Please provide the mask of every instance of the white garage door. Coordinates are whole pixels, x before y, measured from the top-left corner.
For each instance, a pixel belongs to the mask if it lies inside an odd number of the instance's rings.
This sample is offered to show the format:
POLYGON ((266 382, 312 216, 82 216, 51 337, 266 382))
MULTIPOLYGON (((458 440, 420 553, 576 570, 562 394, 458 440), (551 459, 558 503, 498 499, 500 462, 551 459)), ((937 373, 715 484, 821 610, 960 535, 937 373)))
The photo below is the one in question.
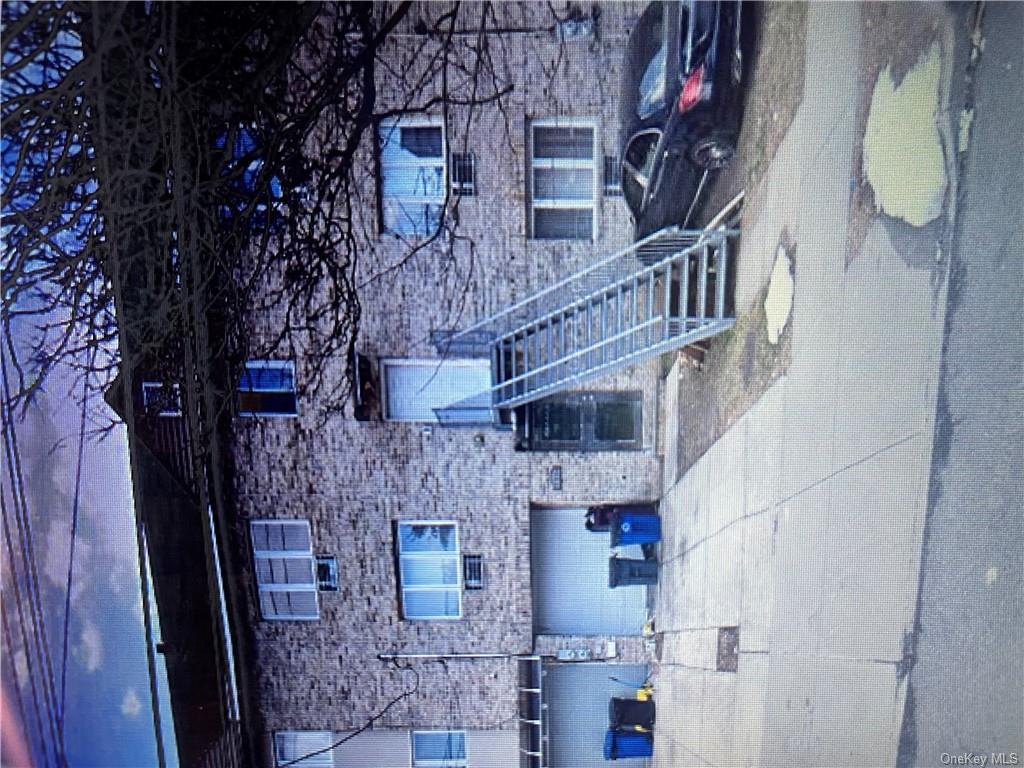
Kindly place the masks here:
MULTIPOLYGON (((584 527, 585 509, 534 509, 531 514, 531 564, 533 587, 534 631, 539 634, 614 635, 639 635, 646 618, 646 588, 641 586, 609 588, 608 583, 610 548, 610 534, 590 532, 584 527)), ((620 557, 643 557, 639 546, 619 548, 620 557)))
POLYGON ((548 707, 548 737, 549 765, 553 768, 628 768, 648 765, 644 758, 624 759, 609 763, 603 759, 603 744, 608 725, 609 701, 611 697, 632 698, 638 685, 646 679, 647 667, 643 665, 624 665, 597 663, 568 663, 546 665, 544 680, 544 697, 548 707))

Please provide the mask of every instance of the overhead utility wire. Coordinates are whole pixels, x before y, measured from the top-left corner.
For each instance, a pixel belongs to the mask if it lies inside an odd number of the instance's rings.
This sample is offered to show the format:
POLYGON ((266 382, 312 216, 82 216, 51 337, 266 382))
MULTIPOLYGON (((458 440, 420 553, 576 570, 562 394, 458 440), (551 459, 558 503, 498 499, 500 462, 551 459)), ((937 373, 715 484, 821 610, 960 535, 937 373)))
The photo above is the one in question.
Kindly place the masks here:
MULTIPOLYGON (((13 663, 10 668, 11 670, 11 682, 17 702, 20 716, 19 726, 26 742, 28 741, 29 735, 27 730, 29 725, 28 714, 25 708, 24 699, 13 663)), ((8 649, 9 654, 13 648, 13 638, 10 630, 7 612, 1 600, 0 602, 0 619, 2 623, 4 647, 8 649)))
POLYGON ((401 666, 394 662, 397 669, 412 671, 415 677, 415 682, 412 688, 403 692, 391 700, 376 714, 371 717, 358 729, 347 734, 342 738, 323 748, 300 756, 283 763, 279 763, 279 768, 287 768, 313 757, 333 751, 337 747, 349 741, 370 728, 375 722, 381 718, 396 704, 417 692, 420 685, 419 672, 410 665, 401 666))
MULTIPOLYGON (((31 530, 31 520, 27 503, 20 451, 11 398, 6 355, 0 355, 0 374, 3 386, 2 420, 6 465, 18 534, 18 541, 24 575, 26 596, 32 621, 32 631, 40 678, 44 690, 43 697, 57 765, 67 765, 62 751, 57 714, 56 686, 54 682, 52 663, 46 632, 46 626, 38 587, 39 581, 31 530)), ((16 575, 14 552, 6 511, 6 504, 2 504, 5 538, 11 559, 12 571, 23 636, 25 629, 21 592, 16 575)), ((26 638, 25 650, 27 655, 33 651, 26 638)))
POLYGON ((83 381, 82 403, 77 453, 75 480, 70 538, 70 548, 66 584, 63 629, 63 641, 61 661, 61 686, 59 706, 59 728, 62 746, 66 751, 65 735, 66 687, 71 598, 72 593, 75 555, 80 504, 80 496, 87 408, 88 384, 88 374, 83 381))
MULTIPOLYGON (((26 656, 26 669, 29 679, 35 713, 36 728, 46 765, 50 765, 50 759, 47 738, 43 730, 43 716, 40 707, 33 660, 36 652, 28 639, 20 586, 19 586, 7 510, 6 495, 0 495, 0 515, 4 534, 4 538, 11 566, 11 579, 15 594, 15 603, 17 608, 22 640, 22 647, 26 656)), ((13 675, 17 686, 17 675, 13 675)), ((51 727, 54 722, 50 719, 51 727)), ((6 620, 6 610, 4 616, 6 620)))

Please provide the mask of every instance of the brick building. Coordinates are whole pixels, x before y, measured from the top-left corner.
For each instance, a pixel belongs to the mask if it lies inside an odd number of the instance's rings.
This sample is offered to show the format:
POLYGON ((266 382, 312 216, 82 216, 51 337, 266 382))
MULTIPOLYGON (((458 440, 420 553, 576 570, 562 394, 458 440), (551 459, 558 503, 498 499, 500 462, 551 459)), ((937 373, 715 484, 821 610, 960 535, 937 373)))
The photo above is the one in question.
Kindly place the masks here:
MULTIPOLYGON (((510 407, 494 408, 490 389, 503 359, 453 331, 492 316, 631 244, 633 231, 617 182, 618 96, 626 42, 642 6, 606 3, 559 7, 537 4, 495 4, 488 38, 496 82, 512 88, 502 100, 469 108, 460 99, 416 115, 401 114, 414 81, 428 103, 438 80, 420 82, 417 62, 436 42, 424 34, 419 15, 440 13, 441 5, 419 4, 388 42, 378 73, 378 122, 359 159, 365 180, 352 205, 359 220, 361 305, 356 397, 345 413, 328 415, 307 395, 308 358, 299 338, 291 359, 250 360, 244 367, 216 470, 224 489, 212 492, 212 510, 184 510, 181 520, 218 531, 212 548, 155 554, 168 570, 189 571, 192 585, 223 582, 223 631, 204 629, 216 645, 221 704, 225 714, 221 746, 195 745, 198 754, 244 753, 246 740, 257 764, 359 766, 584 766, 601 764, 609 696, 626 695, 647 676, 649 649, 641 633, 648 611, 644 587, 609 589, 609 537, 584 528, 587 506, 655 500, 661 490, 657 354, 510 407)), ((660 285, 686 278, 669 270, 634 277, 632 312, 660 285)), ((152 408, 158 385, 148 383, 134 398, 149 417, 174 418, 175 409, 152 408)), ((251 318, 255 341, 273 336, 281 320, 270 314, 251 318)), ((456 47, 479 45, 479 30, 457 30, 456 47)), ((167 467, 180 446, 153 450, 167 467)), ((183 598, 157 588, 159 607, 183 598)), ((341 380, 349 361, 337 359, 330 370, 341 380)), ((513 344, 507 362, 523 361, 513 344)))
MULTIPOLYGON (((646 653, 640 634, 646 611, 644 588, 608 590, 608 538, 585 530, 583 509, 591 504, 655 499, 661 482, 657 440, 657 361, 647 362, 518 409, 495 428, 489 411, 459 417, 454 427, 435 411, 490 387, 490 360, 446 343, 446 331, 487 316, 630 242, 633 230, 614 178, 619 84, 626 38, 641 9, 627 4, 583 7, 573 20, 558 23, 545 4, 496 5, 496 26, 517 31, 494 33, 495 58, 512 90, 501 104, 451 108, 446 122, 439 112, 379 120, 375 146, 365 146, 366 183, 357 207, 366 236, 359 345, 366 396, 357 413, 321 420, 315 404, 303 400, 303 358, 251 362, 234 424, 234 547, 240 556, 246 616, 252 627, 253 691, 277 765, 330 744, 379 715, 372 727, 330 752, 302 763, 344 766, 541 765, 526 753, 546 752, 545 764, 584 766, 600 752, 608 694, 629 692, 607 678, 643 678, 646 653), (620 665, 618 673, 578 664, 577 683, 563 671, 560 691, 545 695, 544 730, 528 721, 541 719, 535 679, 561 649, 584 649, 586 658, 620 665), (408 260, 409 247, 434 232, 449 187, 448 217, 459 219, 455 237, 442 236, 408 260), (598 704, 597 724, 580 722, 583 690, 598 704), (382 714, 383 706, 411 690, 382 714)), ((394 72, 413 71, 425 40, 417 29, 418 8, 388 44, 394 72)), ((380 113, 404 105, 409 77, 396 84, 383 72, 378 87, 380 113)), ((254 318, 257 329, 273 333, 274 317, 254 318)))

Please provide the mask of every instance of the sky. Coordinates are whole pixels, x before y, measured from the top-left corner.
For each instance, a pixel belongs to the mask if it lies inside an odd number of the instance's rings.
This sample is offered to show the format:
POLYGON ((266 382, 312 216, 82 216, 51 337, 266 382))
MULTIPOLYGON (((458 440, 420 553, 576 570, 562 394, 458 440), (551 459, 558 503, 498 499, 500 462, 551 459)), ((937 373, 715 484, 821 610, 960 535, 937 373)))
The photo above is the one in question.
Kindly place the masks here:
MULTIPOLYGON (((70 605, 66 690, 65 739, 70 766, 143 768, 157 763, 146 659, 146 649, 126 432, 122 423, 103 441, 85 439, 79 518, 70 605)), ((71 378, 60 370, 24 420, 16 424, 43 615, 57 694, 60 698, 64 611, 69 558, 80 409, 68 392, 71 378)), ((11 506, 10 481, 5 465, 3 479, 5 502, 14 544, 14 563, 6 544, 3 549, 3 600, 13 639, 3 652, 4 718, 4 767, 23 764, 12 755, 18 740, 10 730, 24 718, 21 731, 30 745, 34 767, 51 764, 43 759, 28 670, 29 660, 22 637, 12 578, 16 575, 25 598, 24 570, 11 506), (14 685, 15 678, 21 691, 22 715, 14 685)), ((162 656, 158 655, 164 736, 169 765, 177 765, 162 656)), ((31 655, 41 710, 43 705, 38 651, 31 655)), ((99 400, 91 406, 111 419, 113 413, 99 400)), ((27 632, 32 631, 25 599, 21 605, 27 632)))
MULTIPOLYGON (((3 697, 0 704, 2 766, 45 766, 53 763, 52 743, 42 670, 51 669, 53 697, 58 703, 65 685, 64 740, 70 766, 113 768, 143 768, 158 763, 150 693, 126 429, 118 424, 102 442, 88 439, 85 445, 68 628, 67 674, 61 674, 77 455, 77 445, 81 413, 69 369, 57 369, 45 382, 46 391, 14 428, 21 462, 28 527, 18 525, 7 452, 0 452, 5 539, 0 551, 0 575, 5 623, 0 664, 3 697), (45 648, 33 641, 28 581, 36 583, 45 631, 45 648), (34 562, 22 559, 30 535, 34 562), (28 764, 22 752, 31 753, 28 764)), ((32 90, 61 75, 61 67, 42 66, 38 56, 17 77, 4 79, 4 96, 32 90)), ((162 656, 157 656, 163 730, 169 766, 177 763, 162 656)), ((68 27, 56 36, 66 68, 80 57, 80 44, 68 27)), ((6 135, 1 143, 5 186, 19 145, 6 135)), ((90 406, 98 420, 108 422, 115 416, 98 395, 90 406)), ((67 251, 79 247, 72 228, 57 236, 67 251)), ((24 345, 26 329, 13 322, 15 346, 24 345)), ((25 11, 25 5, 6 4, 12 18, 25 11)), ((5 50, 4 64, 16 60, 18 49, 5 50)), ((5 449, 13 446, 5 429, 5 449)))

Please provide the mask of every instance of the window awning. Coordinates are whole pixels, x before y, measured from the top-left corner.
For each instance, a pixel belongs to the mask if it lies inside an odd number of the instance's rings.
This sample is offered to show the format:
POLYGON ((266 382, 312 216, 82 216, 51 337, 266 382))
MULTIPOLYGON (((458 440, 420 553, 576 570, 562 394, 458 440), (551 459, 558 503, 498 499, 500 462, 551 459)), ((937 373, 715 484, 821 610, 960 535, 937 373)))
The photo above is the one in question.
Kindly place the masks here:
POLYGON ((433 409, 438 422, 445 426, 453 426, 471 424, 485 424, 494 422, 491 391, 489 388, 446 406, 433 409))

